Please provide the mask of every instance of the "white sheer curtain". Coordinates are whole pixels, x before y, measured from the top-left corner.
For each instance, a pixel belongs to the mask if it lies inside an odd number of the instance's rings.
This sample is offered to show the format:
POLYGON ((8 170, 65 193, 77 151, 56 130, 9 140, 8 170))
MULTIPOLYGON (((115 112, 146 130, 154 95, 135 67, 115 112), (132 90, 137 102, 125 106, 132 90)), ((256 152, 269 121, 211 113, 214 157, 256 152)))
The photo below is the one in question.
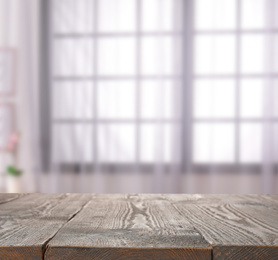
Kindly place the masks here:
MULTIPOLYGON (((278 2, 274 0, 208 1, 197 0, 195 4, 194 22, 195 34, 195 70, 193 87, 195 95, 194 99, 195 135, 194 139, 196 151, 196 160, 210 163, 211 176, 210 180, 212 193, 217 189, 216 185, 221 173, 230 168, 222 166, 224 161, 232 166, 228 172, 236 171, 242 178, 232 184, 240 187, 241 192, 247 192, 252 184, 245 181, 243 176, 251 176, 258 179, 260 187, 259 192, 277 192, 277 147, 277 114, 276 110, 277 94, 277 12, 278 2)), ((235 186, 231 190, 225 182, 229 181, 228 175, 222 183, 231 191, 236 190, 235 186)))
POLYGON ((124 0, 110 1, 73 0, 69 1, 49 1, 49 15, 51 51, 51 82, 52 112, 51 117, 52 155, 51 160, 53 180, 60 187, 59 180, 63 183, 71 171, 75 172, 74 178, 78 181, 73 184, 77 191, 133 191, 166 192, 167 190, 178 191, 177 183, 165 181, 167 177, 171 180, 179 179, 177 172, 181 173, 181 134, 182 120, 180 110, 182 92, 181 69, 181 47, 182 35, 181 17, 175 16, 181 8, 181 1, 128 1, 124 0), (171 177, 174 173, 177 178, 171 177))
POLYGON ((31 0, 11 0, 8 8, 19 8, 20 18, 17 22, 19 30, 12 33, 18 35, 18 49, 22 58, 20 67, 22 84, 19 98, 23 100, 24 118, 20 117, 22 127, 28 136, 22 145, 22 154, 31 154, 24 161, 28 171, 34 173, 31 179, 36 181, 36 190, 46 192, 144 192, 257 193, 262 192, 269 193, 278 192, 277 164, 278 74, 278 37, 278 0, 51 0, 47 1, 31 0), (41 50, 39 38, 45 41, 41 50), (37 80, 39 73, 41 67, 41 83, 37 80))

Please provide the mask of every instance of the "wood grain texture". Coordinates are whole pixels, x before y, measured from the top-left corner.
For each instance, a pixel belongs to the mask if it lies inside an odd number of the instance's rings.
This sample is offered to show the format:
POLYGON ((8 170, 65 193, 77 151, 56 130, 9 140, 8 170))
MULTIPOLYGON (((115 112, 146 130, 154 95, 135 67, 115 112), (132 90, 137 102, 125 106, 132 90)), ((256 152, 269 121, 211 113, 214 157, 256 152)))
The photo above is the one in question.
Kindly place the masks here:
POLYGON ((214 246, 213 249, 213 259, 222 260, 230 259, 237 260, 277 260, 278 258, 278 252, 277 254, 278 247, 276 246, 214 246))
POLYGON ((217 205, 230 203, 228 204, 257 205, 266 205, 271 206, 276 208, 278 205, 278 195, 264 195, 250 194, 246 195, 224 194, 205 194, 207 195, 199 194, 169 194, 165 195, 161 195, 171 201, 177 202, 181 202, 184 204, 213 204, 217 205))
POLYGON ((235 196, 227 195, 196 196, 192 198, 194 202, 189 202, 188 198, 178 199, 174 196, 167 197, 185 217, 189 219, 191 223, 204 237, 213 247, 213 259, 258 259, 253 257, 256 255, 263 257, 265 255, 272 257, 263 259, 275 259, 278 255, 278 213, 276 205, 270 197, 254 195, 247 196, 233 195, 235 196))
POLYGON ((211 250, 210 246, 194 228, 187 219, 180 214, 163 196, 156 196, 156 200, 153 195, 115 195, 96 195, 94 199, 84 207, 82 211, 66 224, 49 243, 44 259, 70 259, 74 255, 82 254, 82 259, 211 259, 211 250))
POLYGON ((259 260, 278 259, 278 195, 212 195, 142 194, 16 194, 5 195, 0 193, 0 259, 109 259, 212 259, 259 260))
POLYGON ((16 200, 0 205, 0 259, 42 259, 45 247, 47 243, 65 223, 79 211, 91 199, 92 195, 62 194, 30 194, 16 200))
POLYGON ((63 247, 56 247, 48 251, 46 259, 59 259, 68 260, 72 259, 93 260, 91 259, 98 260, 140 260, 144 259, 165 260, 204 260, 211 259, 211 249, 181 248, 95 248, 75 247, 71 248, 63 247))
POLYGON ((16 193, 0 193, 0 204, 6 203, 14 200, 24 196, 28 194, 16 193))

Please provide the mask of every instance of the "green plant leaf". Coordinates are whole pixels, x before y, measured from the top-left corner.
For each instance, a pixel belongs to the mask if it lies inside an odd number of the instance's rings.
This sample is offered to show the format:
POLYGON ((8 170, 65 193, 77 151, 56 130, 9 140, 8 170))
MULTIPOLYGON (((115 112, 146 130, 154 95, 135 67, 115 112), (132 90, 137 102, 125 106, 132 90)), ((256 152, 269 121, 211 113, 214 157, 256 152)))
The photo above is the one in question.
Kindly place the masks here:
POLYGON ((16 176, 20 176, 22 173, 22 171, 14 166, 8 166, 7 168, 7 172, 9 175, 16 176))

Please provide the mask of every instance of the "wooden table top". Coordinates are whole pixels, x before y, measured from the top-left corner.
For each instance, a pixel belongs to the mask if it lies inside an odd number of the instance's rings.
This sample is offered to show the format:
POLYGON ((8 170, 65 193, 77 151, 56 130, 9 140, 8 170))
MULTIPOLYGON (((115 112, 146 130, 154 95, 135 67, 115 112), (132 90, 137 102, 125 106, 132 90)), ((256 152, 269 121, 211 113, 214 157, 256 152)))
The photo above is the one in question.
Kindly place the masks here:
POLYGON ((278 259, 278 195, 209 195, 157 194, 0 194, 0 259, 118 259, 253 259, 278 259))

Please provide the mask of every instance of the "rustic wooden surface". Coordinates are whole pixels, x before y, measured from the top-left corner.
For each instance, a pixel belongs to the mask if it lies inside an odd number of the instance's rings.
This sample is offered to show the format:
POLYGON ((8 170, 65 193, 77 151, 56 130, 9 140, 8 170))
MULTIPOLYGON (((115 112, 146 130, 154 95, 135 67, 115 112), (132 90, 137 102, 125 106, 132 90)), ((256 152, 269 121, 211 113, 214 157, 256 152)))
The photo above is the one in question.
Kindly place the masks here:
POLYGON ((28 194, 30 195, 23 196, 9 202, 0 205, 0 259, 42 259, 46 247, 48 242, 65 223, 82 209, 83 206, 90 200, 91 196, 89 195, 79 195, 75 194, 71 195, 67 194, 28 194))
POLYGON ((251 259, 278 259, 278 195, 221 195, 147 194, 0 194, 0 259, 251 259))
POLYGON ((147 197, 143 198, 139 195, 98 195, 88 204, 84 208, 76 217, 66 224, 50 242, 46 254, 46 259, 57 259, 56 256, 61 255, 59 259, 69 259, 73 253, 71 248, 74 248, 74 252, 78 255, 77 248, 87 247, 86 253, 83 251, 82 259, 137 259, 136 256, 145 259, 163 259, 210 259, 210 246, 194 228, 187 219, 182 216, 172 205, 170 202, 162 198, 154 200, 147 197), (62 254, 59 253, 59 249, 63 247, 67 247, 62 254))
POLYGON ((190 218, 190 220, 193 225, 213 247, 213 259, 278 259, 278 205, 275 197, 252 195, 243 196, 237 195, 221 195, 195 196, 195 200, 183 195, 179 197, 170 195, 169 198, 172 202, 186 218, 190 218))
POLYGON ((11 193, 10 194, 4 193, 0 193, 0 204, 6 203, 13 200, 17 199, 26 195, 27 194, 23 194, 11 193))

